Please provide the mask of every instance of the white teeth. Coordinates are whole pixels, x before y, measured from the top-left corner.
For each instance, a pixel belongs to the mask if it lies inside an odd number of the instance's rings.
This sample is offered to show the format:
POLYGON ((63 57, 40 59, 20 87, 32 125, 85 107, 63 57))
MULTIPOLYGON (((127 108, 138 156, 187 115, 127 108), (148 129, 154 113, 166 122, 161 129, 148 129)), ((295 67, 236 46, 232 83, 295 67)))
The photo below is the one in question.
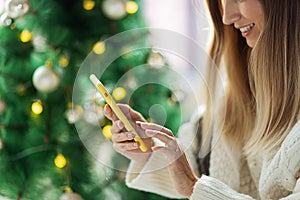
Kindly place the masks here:
POLYGON ((240 31, 243 33, 249 31, 254 25, 254 23, 250 24, 250 25, 240 28, 240 31))

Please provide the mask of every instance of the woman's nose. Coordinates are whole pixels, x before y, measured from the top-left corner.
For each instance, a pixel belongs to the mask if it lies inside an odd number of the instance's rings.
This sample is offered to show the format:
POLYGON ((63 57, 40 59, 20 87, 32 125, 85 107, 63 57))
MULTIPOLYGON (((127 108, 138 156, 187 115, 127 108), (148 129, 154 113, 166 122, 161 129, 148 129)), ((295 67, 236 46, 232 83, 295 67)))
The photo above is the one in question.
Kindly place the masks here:
POLYGON ((239 20, 241 16, 240 12, 239 11, 238 6, 235 1, 231 0, 224 0, 223 3, 223 15, 222 19, 224 24, 226 25, 230 25, 235 22, 239 20))

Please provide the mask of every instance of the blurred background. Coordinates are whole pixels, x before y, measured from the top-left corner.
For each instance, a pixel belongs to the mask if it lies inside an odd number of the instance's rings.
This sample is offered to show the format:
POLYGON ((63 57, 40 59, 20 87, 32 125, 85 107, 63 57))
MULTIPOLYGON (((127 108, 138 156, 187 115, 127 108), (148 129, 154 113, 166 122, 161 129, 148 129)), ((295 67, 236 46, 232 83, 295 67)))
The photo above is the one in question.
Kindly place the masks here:
MULTIPOLYGON (((7 200, 103 200, 134 200, 143 199, 164 200, 169 198, 128 188, 125 184, 125 172, 103 164, 96 159, 87 149, 74 125, 83 121, 93 130, 99 130, 99 137, 103 142, 103 146, 99 145, 99 154, 108 154, 111 165, 126 169, 129 161, 120 155, 111 151, 110 132, 111 122, 103 116, 104 101, 99 96, 89 95, 89 90, 82 94, 85 100, 82 104, 72 101, 74 85, 78 71, 89 54, 100 58, 108 52, 106 40, 114 35, 129 30, 146 27, 165 29, 183 35, 205 50, 209 36, 209 26, 203 2, 179 0, 25 0, 0 0, 0 200, 7 200), (109 148, 105 149, 108 143, 109 148)), ((189 55, 185 60, 174 54, 164 52, 154 48, 147 48, 131 51, 113 61, 100 78, 118 103, 128 103, 135 109, 142 113, 148 121, 160 123, 162 113, 166 116, 163 125, 169 128, 176 135, 181 124, 187 121, 195 108, 194 100, 195 95, 202 99, 201 93, 202 83, 191 64, 186 61, 190 59, 203 61, 207 58, 198 55, 190 44, 179 41, 181 49, 189 55), (138 75, 142 77, 149 75, 149 70, 157 79, 173 81, 176 89, 157 84, 146 84, 137 89, 133 86, 137 83, 135 74, 127 76, 124 86, 115 87, 118 80, 137 66, 146 66, 147 70, 138 75), (197 89, 182 87, 168 75, 171 70, 175 71, 197 89)), ((133 35, 128 39, 133 47, 138 43, 146 44, 151 35, 133 35)), ((201 65, 198 72, 204 73, 204 66, 201 65)), ((164 34, 158 40, 166 40, 164 34)), ((83 88, 90 83, 82 82, 83 88)))

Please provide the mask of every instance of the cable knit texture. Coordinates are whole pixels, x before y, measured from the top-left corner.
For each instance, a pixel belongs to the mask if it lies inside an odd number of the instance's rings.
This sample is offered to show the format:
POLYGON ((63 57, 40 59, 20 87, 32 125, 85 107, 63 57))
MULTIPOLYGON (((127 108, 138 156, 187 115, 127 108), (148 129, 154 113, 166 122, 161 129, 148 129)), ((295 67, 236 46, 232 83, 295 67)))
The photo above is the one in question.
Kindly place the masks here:
MULTIPOLYGON (((246 159, 222 138, 213 138, 210 165, 210 176, 202 176, 195 185, 190 199, 194 200, 203 199, 209 199, 213 200, 218 199, 239 199, 243 200, 254 199, 271 199, 294 200, 300 199, 300 158, 299 154, 300 150, 300 119, 295 125, 278 150, 258 155, 253 159, 246 159)), ((172 184, 172 181, 166 166, 167 164, 163 156, 158 152, 154 152, 144 166, 140 166, 134 162, 130 164, 126 178, 126 182, 129 187, 135 188, 141 190, 155 193, 172 198, 183 198, 176 191, 172 184)), ((195 131, 194 125, 197 121, 194 115, 190 122, 182 126, 179 131, 179 141, 186 153, 190 163, 195 171, 197 168, 195 160, 190 151, 192 145, 190 141, 193 141, 193 134, 195 131)))

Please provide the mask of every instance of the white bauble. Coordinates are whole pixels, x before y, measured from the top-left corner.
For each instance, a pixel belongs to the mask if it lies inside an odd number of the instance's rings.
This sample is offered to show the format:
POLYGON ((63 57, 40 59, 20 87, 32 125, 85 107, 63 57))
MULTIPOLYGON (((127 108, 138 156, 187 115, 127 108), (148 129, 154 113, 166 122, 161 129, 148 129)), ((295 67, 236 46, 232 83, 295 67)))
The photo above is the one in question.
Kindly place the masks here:
POLYGON ((12 18, 7 15, 7 13, 3 13, 0 18, 0 26, 10 26, 11 25, 13 21, 12 18))
POLYGON ((92 103, 93 104, 88 104, 84 105, 84 113, 83 117, 86 122, 90 124, 95 126, 99 125, 99 122, 104 119, 103 108, 100 106, 96 104, 92 103))
POLYGON ((83 200, 83 198, 79 195, 75 193, 71 192, 66 192, 68 193, 65 193, 61 196, 59 200, 83 200))
POLYGON ((40 35, 35 35, 32 40, 33 48, 34 46, 35 51, 39 52, 43 52, 47 50, 48 45, 47 44, 47 40, 44 36, 40 35))
POLYGON ((121 19, 126 16, 127 13, 126 8, 126 4, 124 0, 105 0, 102 5, 102 9, 104 14, 109 18, 115 20, 121 19))
POLYGON ((149 64, 151 68, 157 68, 157 69, 161 68, 165 66, 165 59, 164 57, 160 52, 156 51, 152 51, 148 57, 147 59, 147 63, 149 64))
POLYGON ((0 14, 4 13, 5 9, 5 4, 6 0, 0 0, 0 14))
POLYGON ((79 119, 80 120, 84 113, 84 111, 82 107, 80 106, 76 106, 73 108, 67 109, 65 113, 65 115, 69 123, 72 124, 76 123, 79 119))
POLYGON ((6 3, 6 12, 9 17, 13 18, 17 18, 22 16, 26 14, 29 10, 29 1, 27 0, 7 0, 6 3))
POLYGON ((59 77, 52 68, 45 66, 41 66, 35 70, 33 76, 33 84, 36 89, 41 92, 49 93, 52 92, 57 89, 58 85, 59 87, 60 79, 59 77))

